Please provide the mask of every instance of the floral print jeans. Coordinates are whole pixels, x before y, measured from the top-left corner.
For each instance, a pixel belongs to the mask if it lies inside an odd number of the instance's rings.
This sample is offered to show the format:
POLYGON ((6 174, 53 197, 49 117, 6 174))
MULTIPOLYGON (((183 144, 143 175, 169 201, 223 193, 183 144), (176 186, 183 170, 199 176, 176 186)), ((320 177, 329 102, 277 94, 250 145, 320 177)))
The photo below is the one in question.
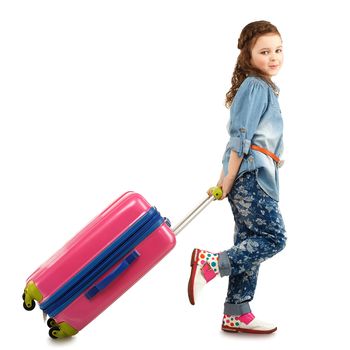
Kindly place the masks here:
POLYGON ((228 196, 228 200, 231 206, 235 221, 234 242, 233 247, 219 254, 219 270, 221 276, 229 276, 229 281, 227 295, 224 310, 225 314, 237 315, 250 312, 249 302, 253 299, 257 281, 259 267, 262 262, 280 252, 285 246, 286 242, 285 229, 282 217, 278 207, 278 202, 273 199, 265 193, 259 185, 257 181, 255 172, 247 172, 237 179, 231 191, 228 196))

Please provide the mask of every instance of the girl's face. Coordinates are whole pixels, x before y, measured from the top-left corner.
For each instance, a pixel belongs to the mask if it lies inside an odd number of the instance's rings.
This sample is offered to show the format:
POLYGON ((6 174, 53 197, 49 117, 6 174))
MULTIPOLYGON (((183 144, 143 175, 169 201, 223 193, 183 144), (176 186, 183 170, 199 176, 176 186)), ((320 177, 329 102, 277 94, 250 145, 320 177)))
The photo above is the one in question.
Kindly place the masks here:
POLYGON ((278 34, 271 33, 262 36, 258 38, 252 49, 251 54, 251 61, 252 65, 261 70, 266 76, 271 77, 276 75, 279 71, 283 63, 283 59, 282 42, 281 38, 278 34))

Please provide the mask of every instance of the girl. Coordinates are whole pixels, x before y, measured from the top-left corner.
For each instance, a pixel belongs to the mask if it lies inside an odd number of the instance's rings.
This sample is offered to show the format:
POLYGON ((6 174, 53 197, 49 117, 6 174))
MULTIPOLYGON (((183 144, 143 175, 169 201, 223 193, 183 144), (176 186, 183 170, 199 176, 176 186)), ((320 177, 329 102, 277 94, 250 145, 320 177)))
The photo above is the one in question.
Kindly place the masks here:
MULTIPOLYGON (((223 158, 223 168, 217 185, 222 187, 223 195, 221 199, 228 198, 235 220, 234 246, 226 251, 215 253, 199 249, 193 249, 191 260, 191 274, 188 286, 188 293, 191 304, 195 304, 199 292, 202 287, 217 276, 229 276, 229 281, 222 325, 222 330, 232 332, 242 332, 264 334, 271 333, 277 330, 276 326, 257 320, 251 311, 249 303, 254 297, 260 263, 273 256, 285 247, 286 241, 284 223, 278 207, 279 193, 278 168, 283 164, 279 157, 283 150, 282 132, 283 124, 278 102, 278 88, 270 79, 279 72, 283 62, 282 40, 277 28, 267 21, 255 21, 244 27, 238 40, 239 54, 231 82, 232 86, 226 95, 226 107, 230 108, 230 119, 228 125, 230 137, 223 158)), ((212 195, 210 188, 207 194, 212 195)))

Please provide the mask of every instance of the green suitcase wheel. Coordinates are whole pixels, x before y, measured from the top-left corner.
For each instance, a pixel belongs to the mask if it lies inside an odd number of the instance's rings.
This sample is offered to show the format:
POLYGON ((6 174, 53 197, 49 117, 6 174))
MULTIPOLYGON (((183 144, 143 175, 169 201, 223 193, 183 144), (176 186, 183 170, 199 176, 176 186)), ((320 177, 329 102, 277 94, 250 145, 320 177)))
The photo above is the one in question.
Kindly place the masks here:
POLYGON ((34 300, 28 300, 30 301, 25 301, 23 302, 23 306, 25 310, 30 311, 34 309, 36 305, 34 300))
POLYGON ((59 326, 55 326, 51 328, 50 328, 49 332, 49 336, 53 339, 63 338, 60 330, 59 326))
POLYGON ((52 318, 49 318, 47 321, 47 326, 50 328, 57 326, 57 325, 56 321, 52 318))

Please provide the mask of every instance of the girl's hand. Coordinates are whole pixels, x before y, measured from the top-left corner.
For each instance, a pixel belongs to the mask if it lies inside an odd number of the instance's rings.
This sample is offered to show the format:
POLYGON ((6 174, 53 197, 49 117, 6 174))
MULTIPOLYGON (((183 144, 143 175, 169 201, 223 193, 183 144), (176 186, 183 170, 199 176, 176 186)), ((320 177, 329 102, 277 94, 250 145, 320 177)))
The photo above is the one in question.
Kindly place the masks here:
POLYGON ((208 196, 210 197, 214 194, 212 192, 214 187, 210 187, 207 191, 208 196))
MULTIPOLYGON (((222 185, 224 177, 224 172, 223 168, 222 168, 219 180, 218 181, 216 187, 218 187, 222 188, 222 185)), ((213 188, 216 188, 214 187, 210 187, 207 191, 208 196, 210 197, 213 195, 212 191, 213 193, 213 188)))
POLYGON ((233 186, 235 178, 228 175, 224 177, 222 186, 223 194, 220 200, 221 200, 227 197, 227 196, 230 192, 233 186))

